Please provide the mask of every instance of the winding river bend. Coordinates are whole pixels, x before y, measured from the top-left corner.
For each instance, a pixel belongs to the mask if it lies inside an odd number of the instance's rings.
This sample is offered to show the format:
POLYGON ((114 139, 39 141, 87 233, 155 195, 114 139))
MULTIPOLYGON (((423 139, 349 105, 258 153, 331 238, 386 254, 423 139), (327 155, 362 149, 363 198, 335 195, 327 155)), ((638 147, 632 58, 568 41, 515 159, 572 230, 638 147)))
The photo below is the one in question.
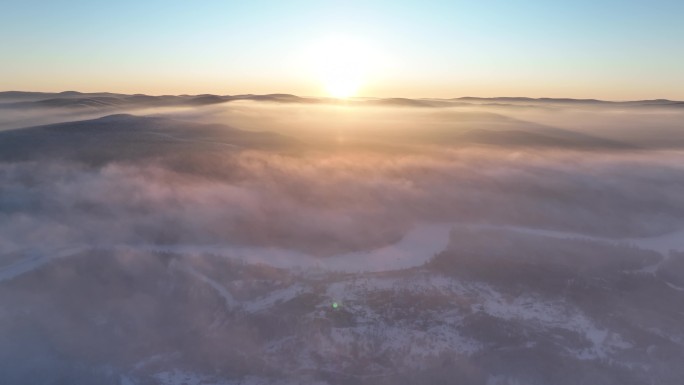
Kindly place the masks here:
POLYGON ((0 282, 28 272, 56 259, 67 257, 91 248, 115 250, 171 252, 188 255, 212 254, 246 262, 264 264, 280 268, 348 272, 375 272, 397 270, 421 266, 436 254, 444 250, 449 245, 449 235, 454 226, 485 229, 499 229, 562 239, 574 238, 603 242, 628 244, 661 253, 665 258, 670 250, 684 250, 684 229, 660 236, 647 238, 628 238, 618 239, 598 237, 577 233, 516 226, 496 225, 472 225, 460 223, 424 223, 416 225, 403 236, 398 242, 371 250, 345 253, 323 258, 288 249, 272 247, 249 247, 230 245, 106 245, 91 246, 82 245, 50 252, 26 251, 27 257, 4 266, 0 266, 0 282))

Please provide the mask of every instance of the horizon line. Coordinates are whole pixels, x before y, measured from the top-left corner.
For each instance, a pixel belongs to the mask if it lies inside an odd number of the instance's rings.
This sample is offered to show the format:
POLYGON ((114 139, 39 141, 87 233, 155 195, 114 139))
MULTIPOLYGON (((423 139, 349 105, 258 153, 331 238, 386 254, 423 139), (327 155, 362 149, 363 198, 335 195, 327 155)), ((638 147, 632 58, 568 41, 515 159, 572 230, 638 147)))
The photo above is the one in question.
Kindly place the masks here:
POLYGON ((177 96, 181 97, 186 96, 193 97, 210 96, 225 97, 248 96, 287 96, 301 98, 311 98, 329 100, 385 99, 426 100, 464 100, 468 99, 491 100, 514 100, 516 99, 534 101, 542 101, 546 100, 555 101, 577 101, 614 103, 655 101, 666 102, 684 103, 684 101, 662 98, 640 99, 626 99, 618 100, 612 99, 584 98, 560 97, 540 97, 518 96, 474 96, 468 95, 443 98, 437 97, 406 97, 354 96, 346 98, 337 98, 330 96, 297 95, 292 93, 282 92, 265 93, 261 94, 254 93, 224 94, 205 93, 195 94, 182 93, 178 94, 170 94, 126 93, 122 92, 102 91, 86 92, 73 90, 55 91, 39 91, 17 90, 0 90, 0 95, 10 93, 41 94, 52 95, 77 94, 82 95, 105 94, 123 95, 130 96, 141 95, 154 97, 173 96, 177 96))

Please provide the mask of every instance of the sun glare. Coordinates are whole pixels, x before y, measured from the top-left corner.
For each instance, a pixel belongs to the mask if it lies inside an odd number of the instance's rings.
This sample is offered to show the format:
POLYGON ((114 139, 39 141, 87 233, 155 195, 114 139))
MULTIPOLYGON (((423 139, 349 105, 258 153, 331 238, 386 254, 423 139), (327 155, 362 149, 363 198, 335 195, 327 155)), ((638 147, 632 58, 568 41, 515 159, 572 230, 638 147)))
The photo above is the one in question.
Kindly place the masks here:
POLYGON ((325 77, 323 80, 326 90, 331 97, 338 98, 348 98, 356 95, 361 85, 361 80, 353 74, 350 74, 342 72, 335 72, 325 77))
POLYGON ((372 62, 372 53, 362 42, 346 37, 337 37, 321 40, 312 51, 312 64, 320 82, 328 94, 335 98, 348 98, 356 95, 367 80, 372 62))

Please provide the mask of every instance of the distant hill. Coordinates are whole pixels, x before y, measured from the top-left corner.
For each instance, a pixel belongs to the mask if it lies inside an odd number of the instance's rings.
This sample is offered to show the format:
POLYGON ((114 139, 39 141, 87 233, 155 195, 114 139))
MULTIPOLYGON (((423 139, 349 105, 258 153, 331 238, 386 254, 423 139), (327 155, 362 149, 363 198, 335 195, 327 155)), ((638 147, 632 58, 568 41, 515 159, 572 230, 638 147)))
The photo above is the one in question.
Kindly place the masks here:
POLYGON ((183 154, 189 155, 260 148, 277 149, 286 149, 296 144, 295 140, 274 133, 246 131, 219 124, 203 124, 167 118, 117 114, 95 119, 0 131, 0 161, 55 160, 71 160, 94 164, 100 164, 112 161, 127 161, 146 158, 178 157, 183 154))
POLYGON ((171 95, 155 96, 140 94, 131 95, 104 93, 81 93, 73 91, 58 93, 42 93, 10 91, 0 93, 0 109, 36 109, 47 108, 96 109, 100 110, 107 109, 147 107, 176 107, 209 105, 244 100, 284 103, 319 103, 324 99, 304 98, 289 94, 245 95, 215 95, 211 94, 193 95, 183 95, 177 96, 171 95))
POLYGON ((474 97, 458 97, 460 98, 448 99, 452 101, 480 104, 493 104, 502 105, 506 104, 515 105, 583 105, 588 106, 592 105, 599 106, 629 106, 633 107, 637 106, 652 107, 684 107, 684 102, 680 101, 674 101, 665 99, 626 101, 609 101, 593 99, 552 98, 507 97, 494 97, 490 98, 474 97))
POLYGON ((684 107, 684 102, 664 99, 629 101, 618 102, 593 99, 509 97, 495 97, 491 98, 471 97, 462 97, 450 99, 382 98, 353 98, 344 100, 322 97, 302 97, 290 94, 279 93, 260 95, 251 94, 233 95, 215 95, 211 94, 191 95, 168 95, 156 96, 140 94, 130 95, 104 92, 92 93, 84 93, 73 91, 54 93, 7 91, 0 93, 0 109, 62 108, 112 110, 119 108, 153 107, 195 106, 218 104, 236 101, 254 101, 284 103, 316 103, 379 106, 418 107, 495 106, 528 107, 578 106, 659 107, 663 108, 684 107))
MULTIPOLYGON (((477 128, 463 131, 450 131, 442 130, 438 132, 424 133, 424 140, 447 145, 460 146, 477 144, 512 148, 517 147, 544 148, 553 147, 571 149, 600 149, 604 150, 635 149, 634 146, 615 141, 580 134, 559 136, 552 133, 539 133, 516 129, 502 130, 481 129, 477 128)), ((421 140, 417 136, 416 140, 421 140)))
POLYGON ((608 150, 635 149, 633 145, 573 131, 509 117, 499 114, 488 112, 462 111, 451 111, 445 119, 447 123, 440 125, 425 126, 414 130, 406 130, 397 133, 399 140, 409 141, 413 143, 426 143, 453 146, 486 145, 490 146, 544 148, 550 147, 583 150, 599 149, 608 150))

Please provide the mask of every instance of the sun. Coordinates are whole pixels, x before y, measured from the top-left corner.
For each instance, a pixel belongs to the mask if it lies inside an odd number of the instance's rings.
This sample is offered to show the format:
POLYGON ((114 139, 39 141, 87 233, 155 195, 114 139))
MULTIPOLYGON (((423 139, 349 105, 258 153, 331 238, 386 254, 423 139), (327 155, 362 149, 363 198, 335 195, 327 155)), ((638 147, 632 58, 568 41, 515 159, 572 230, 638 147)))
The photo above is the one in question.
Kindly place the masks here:
POLYGON ((325 89, 330 96, 342 99, 356 96, 362 84, 361 78, 357 73, 348 71, 343 69, 328 72, 322 79, 325 89))
POLYGON ((362 83, 359 77, 354 74, 346 73, 341 71, 328 74, 322 79, 326 90, 329 95, 335 98, 343 99, 356 96, 362 83))
POLYGON ((356 96, 368 78, 372 63, 373 54, 361 41, 348 37, 332 37, 320 40, 312 50, 311 61, 319 81, 327 94, 332 97, 342 99, 356 96))

